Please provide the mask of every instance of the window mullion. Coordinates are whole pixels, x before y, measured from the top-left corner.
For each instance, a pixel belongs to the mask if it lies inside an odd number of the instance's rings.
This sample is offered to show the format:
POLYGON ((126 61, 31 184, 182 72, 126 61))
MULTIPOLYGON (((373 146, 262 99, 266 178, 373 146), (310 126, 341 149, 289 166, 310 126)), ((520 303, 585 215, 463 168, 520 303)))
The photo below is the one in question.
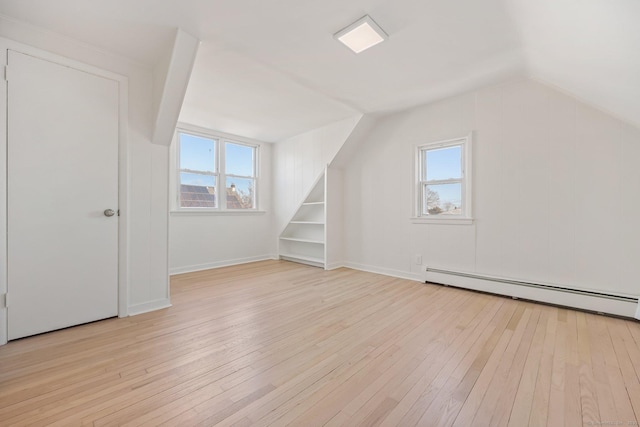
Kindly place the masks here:
POLYGON ((249 179, 255 179, 255 177, 253 176, 247 176, 231 174, 227 174, 226 177, 236 178, 249 179))
POLYGON ((196 170, 188 169, 179 169, 179 173, 189 173, 201 175, 212 176, 216 176, 217 174, 216 172, 212 172, 196 170))
POLYGON ((218 160, 219 174, 218 187, 217 191, 220 196, 220 201, 219 208, 223 210, 227 209, 226 181, 226 171, 225 144, 226 142, 221 139, 219 140, 218 153, 219 153, 218 160))
POLYGON ((420 182, 423 182, 429 185, 449 184, 463 183, 463 179, 447 179, 445 180, 434 180, 427 181, 425 180, 420 182))
POLYGON ((176 130, 175 135, 175 139, 177 143, 175 161, 176 172, 175 173, 176 179, 175 188, 176 192, 175 201, 175 205, 178 209, 182 208, 181 203, 181 196, 182 192, 181 187, 182 182, 181 177, 180 159, 181 145, 181 141, 180 134, 179 130, 176 130))

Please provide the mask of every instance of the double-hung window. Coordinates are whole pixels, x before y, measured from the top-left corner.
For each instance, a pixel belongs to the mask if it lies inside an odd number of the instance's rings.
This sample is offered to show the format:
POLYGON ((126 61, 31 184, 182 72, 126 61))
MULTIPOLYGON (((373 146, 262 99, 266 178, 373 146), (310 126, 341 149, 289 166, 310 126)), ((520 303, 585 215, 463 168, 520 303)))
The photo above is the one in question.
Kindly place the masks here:
POLYGON ((178 129, 177 133, 178 151, 178 205, 179 209, 238 210, 255 210, 257 206, 257 168, 258 146, 230 140, 212 135, 207 135, 178 129))
POLYGON ((256 209, 256 202, 255 195, 256 187, 256 147, 237 143, 235 142, 226 141, 224 144, 225 160, 225 185, 227 194, 226 201, 227 202, 226 209, 256 209))
POLYGON ((417 147, 417 186, 416 209, 418 218, 427 219, 471 219, 471 136, 426 144, 417 147))

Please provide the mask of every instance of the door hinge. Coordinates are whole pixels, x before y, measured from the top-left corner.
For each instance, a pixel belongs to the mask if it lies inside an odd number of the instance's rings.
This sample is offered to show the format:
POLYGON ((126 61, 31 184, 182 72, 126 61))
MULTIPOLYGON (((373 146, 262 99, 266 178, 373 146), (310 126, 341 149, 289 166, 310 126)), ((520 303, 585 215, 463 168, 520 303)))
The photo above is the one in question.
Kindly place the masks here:
POLYGON ((117 213, 118 218, 120 215, 120 211, 118 208, 117 213))
POLYGON ((9 303, 8 292, 4 294, 4 308, 9 307, 9 303))
POLYGON ((7 81, 8 81, 8 75, 9 71, 8 73, 9 66, 7 65, 6 65, 4 67, 4 80, 7 81))

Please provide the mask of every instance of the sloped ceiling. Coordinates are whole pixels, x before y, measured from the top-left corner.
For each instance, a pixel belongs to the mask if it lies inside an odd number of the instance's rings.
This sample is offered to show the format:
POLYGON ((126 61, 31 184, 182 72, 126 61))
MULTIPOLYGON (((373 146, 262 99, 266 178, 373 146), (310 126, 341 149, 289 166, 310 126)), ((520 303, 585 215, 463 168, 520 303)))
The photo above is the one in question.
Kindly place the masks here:
POLYGON ((640 0, 516 0, 508 2, 515 24, 520 34, 522 50, 528 74, 577 97, 584 101, 640 127, 640 0))
POLYGON ((272 0, 0 0, 0 13, 119 54, 153 67, 170 47, 175 26, 202 40, 180 120, 266 141, 276 141, 360 113, 392 111, 424 103, 518 75, 532 75, 635 124, 640 124, 640 7, 638 0, 349 0, 272 0), (390 34, 389 40, 357 56, 332 39, 332 34, 367 13, 390 34))

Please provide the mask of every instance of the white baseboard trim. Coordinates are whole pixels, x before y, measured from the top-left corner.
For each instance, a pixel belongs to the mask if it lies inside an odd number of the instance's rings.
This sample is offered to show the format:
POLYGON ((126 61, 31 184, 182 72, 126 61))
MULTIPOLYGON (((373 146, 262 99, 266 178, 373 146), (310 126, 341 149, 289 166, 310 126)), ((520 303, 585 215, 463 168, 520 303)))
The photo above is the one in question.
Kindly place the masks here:
POLYGON ((344 263, 340 262, 335 262, 337 263, 333 263, 327 264, 325 269, 329 271, 330 270, 334 270, 345 266, 344 263))
POLYGON ((3 302, 3 307, 0 307, 0 346, 7 344, 8 340, 8 336, 7 311, 5 304, 3 302))
POLYGON ((404 279, 411 280, 423 282, 422 273, 414 273, 397 270, 356 263, 350 262, 344 262, 342 266, 353 269, 362 271, 384 275, 404 279))
POLYGON ((274 254, 267 254, 258 256, 219 261, 196 265, 170 268, 169 273, 170 276, 187 273, 236 265, 267 260, 277 260, 278 256, 274 254))
POLYGON ((422 280, 435 283, 507 296, 574 308, 632 318, 635 314, 637 303, 628 301, 612 299, 603 296, 579 294, 565 291, 531 287, 497 282, 487 279, 472 278, 445 274, 428 271, 422 280))
POLYGON ((165 298, 143 303, 129 306, 128 311, 129 316, 133 316, 157 310, 167 308, 172 306, 169 298, 165 298))

